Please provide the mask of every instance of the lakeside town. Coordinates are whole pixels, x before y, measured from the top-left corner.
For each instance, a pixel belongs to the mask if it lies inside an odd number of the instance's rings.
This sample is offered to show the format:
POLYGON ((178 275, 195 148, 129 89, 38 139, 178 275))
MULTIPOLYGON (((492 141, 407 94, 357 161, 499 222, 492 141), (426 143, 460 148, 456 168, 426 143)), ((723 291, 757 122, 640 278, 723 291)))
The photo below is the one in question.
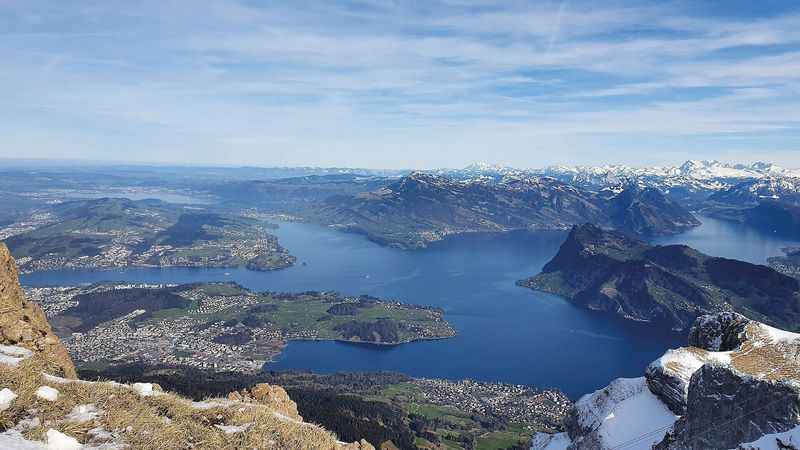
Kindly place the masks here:
POLYGON ((311 292, 296 294, 254 293, 232 283, 209 283, 193 285, 127 283, 101 283, 90 286, 26 288, 26 295, 40 305, 78 365, 97 367, 137 363, 148 365, 178 365, 213 371, 230 371, 250 374, 259 372, 266 362, 274 360, 290 340, 352 340, 377 339, 374 344, 393 345, 424 339, 439 339, 453 336, 455 332, 436 309, 365 297, 342 297, 335 293, 311 292))

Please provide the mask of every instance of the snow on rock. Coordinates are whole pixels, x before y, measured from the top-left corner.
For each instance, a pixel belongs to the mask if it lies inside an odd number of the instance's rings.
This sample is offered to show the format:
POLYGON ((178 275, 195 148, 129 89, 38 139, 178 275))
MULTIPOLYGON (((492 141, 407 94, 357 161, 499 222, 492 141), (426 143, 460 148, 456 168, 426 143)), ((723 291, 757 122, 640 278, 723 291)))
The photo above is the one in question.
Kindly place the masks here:
POLYGON ((135 383, 131 385, 131 388, 141 396, 152 396, 157 394, 157 391, 154 389, 154 385, 151 383, 135 383))
POLYGON ((13 403, 17 396, 13 391, 7 388, 3 388, 5 389, 0 390, 0 411, 3 411, 9 408, 13 403))
POLYGON ((47 443, 45 448, 48 450, 79 450, 83 448, 82 444, 72 437, 53 429, 49 429, 46 434, 47 443))
POLYGON ((740 445, 738 449, 730 449, 733 450, 785 450, 797 448, 800 448, 800 426, 799 426, 785 432, 779 433, 773 433, 765 435, 755 441, 743 444, 740 445))
POLYGON ((234 404, 234 402, 226 401, 200 401, 198 402, 191 402, 191 407, 197 409, 204 410, 216 408, 221 408, 228 407, 234 404))
POLYGON ((0 364, 15 368, 19 366, 19 363, 33 355, 31 351, 22 347, 9 345, 0 345, 0 364))
POLYGON ((53 402, 57 400, 59 396, 59 392, 58 390, 48 386, 41 386, 36 390, 35 395, 40 399, 48 401, 53 402))
POLYGON ((96 405, 92 404, 81 405, 75 406, 69 414, 64 419, 69 422, 80 423, 84 423, 92 420, 97 417, 100 413, 96 405))
POLYGON ((48 450, 42 443, 25 439, 19 431, 11 430, 0 434, 0 448, 4 450, 48 450))
POLYGON ((243 432, 247 431, 252 425, 252 423, 248 423, 241 425, 220 425, 218 424, 214 426, 221 430, 226 434, 231 434, 243 432))
POLYGON ((776 328, 763 324, 758 324, 760 329, 764 331, 772 342, 784 342, 800 340, 800 334, 787 331, 776 328))
POLYGON ((608 387, 583 396, 576 404, 567 421, 567 428, 572 436, 578 436, 575 441, 576 448, 612 448, 624 444, 628 450, 650 450, 652 446, 662 440, 667 430, 678 418, 669 408, 650 391, 644 377, 614 380, 608 387))
POLYGON ((545 433, 538 433, 532 437, 531 450, 567 450, 569 446, 572 442, 566 433, 549 434, 545 433))
POLYGON ((649 389, 657 396, 676 414, 682 414, 685 409, 689 384, 692 374, 698 370, 705 362, 707 353, 701 349, 680 348, 669 350, 661 357, 650 364, 646 369, 645 376, 649 389))

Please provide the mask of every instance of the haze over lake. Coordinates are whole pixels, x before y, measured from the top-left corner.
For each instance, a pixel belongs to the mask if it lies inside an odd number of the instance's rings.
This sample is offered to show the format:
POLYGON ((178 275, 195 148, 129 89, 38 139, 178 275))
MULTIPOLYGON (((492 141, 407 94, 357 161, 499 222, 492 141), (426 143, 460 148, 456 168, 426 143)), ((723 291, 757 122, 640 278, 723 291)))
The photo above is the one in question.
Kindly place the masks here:
MULTIPOLYGON (((282 244, 298 257, 298 264, 290 269, 267 273, 236 269, 148 269, 136 268, 108 271, 63 271, 41 272, 22 276, 22 283, 31 286, 88 283, 107 280, 162 283, 179 283, 229 280, 255 290, 285 291, 336 290, 346 294, 366 294, 413 303, 438 306, 446 310, 446 318, 458 331, 458 336, 448 340, 419 342, 393 347, 383 347, 335 342, 291 342, 278 360, 265 366, 267 370, 312 370, 316 372, 359 371, 399 371, 413 376, 482 379, 560 388, 573 398, 606 385, 612 378, 640 376, 645 366, 668 348, 685 344, 682 336, 649 334, 642 327, 632 327, 577 308, 557 297, 517 287, 514 281, 535 274, 556 253, 565 233, 515 233, 499 238, 476 235, 454 238, 421 251, 401 251, 382 247, 358 235, 346 234, 309 224, 283 223, 277 233, 282 244)), ((704 217, 702 226, 682 235, 658 239, 657 243, 685 243, 710 254, 761 263, 792 242, 753 232, 746 228, 704 217)))

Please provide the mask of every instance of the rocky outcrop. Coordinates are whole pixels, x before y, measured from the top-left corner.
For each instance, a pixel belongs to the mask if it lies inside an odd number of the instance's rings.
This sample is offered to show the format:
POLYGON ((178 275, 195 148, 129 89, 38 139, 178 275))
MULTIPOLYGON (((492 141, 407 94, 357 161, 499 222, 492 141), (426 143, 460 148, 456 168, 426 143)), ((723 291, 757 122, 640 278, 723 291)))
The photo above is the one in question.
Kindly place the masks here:
POLYGON ((739 314, 728 312, 712 315, 702 316, 695 322, 690 331, 688 341, 689 346, 704 349, 711 351, 730 351, 739 347, 746 339, 745 332, 747 327, 752 321, 739 314))
POLYGON ((679 415, 685 413, 687 395, 692 374, 705 363, 708 358, 707 353, 695 348, 682 348, 674 350, 669 350, 660 358, 649 365, 645 373, 645 378, 649 389, 655 395, 674 413, 679 415))
POLYGON ((282 387, 271 385, 264 383, 260 383, 249 389, 231 392, 227 397, 231 400, 243 402, 253 402, 262 404, 270 407, 280 414, 291 419, 301 421, 303 420, 298 411, 296 403, 290 399, 287 393, 282 387))
POLYGON ((26 300, 18 281, 19 272, 14 260, 5 244, 0 243, 0 344, 6 345, 19 346, 47 356, 46 361, 49 369, 54 373, 69 378, 77 378, 75 367, 67 351, 58 338, 53 332, 43 312, 39 306, 26 300))
POLYGON ((753 441, 766 434, 784 432, 800 424, 800 385, 795 381, 786 380, 776 381, 760 379, 719 363, 710 363, 702 366, 692 377, 688 392, 686 413, 677 421, 673 429, 655 449, 662 450, 722 450, 736 448, 740 443, 753 441))
POLYGON ((556 436, 535 436, 532 450, 607 450, 620 448, 648 450, 720 450, 741 448, 751 450, 794 449, 800 440, 800 344, 800 334, 779 330, 731 312, 699 317, 690 334, 690 344, 697 345, 668 351, 648 367, 644 378, 615 380, 607 387, 581 398, 570 413, 566 425, 567 432, 556 436))

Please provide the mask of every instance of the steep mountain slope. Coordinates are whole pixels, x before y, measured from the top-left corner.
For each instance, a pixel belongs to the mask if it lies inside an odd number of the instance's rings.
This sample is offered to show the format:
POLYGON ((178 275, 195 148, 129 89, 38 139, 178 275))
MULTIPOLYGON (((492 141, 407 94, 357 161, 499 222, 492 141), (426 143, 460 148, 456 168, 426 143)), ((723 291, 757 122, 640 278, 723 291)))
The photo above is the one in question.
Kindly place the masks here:
POLYGON ((76 380, 73 364, 48 325, 40 309, 24 299, 18 281, 16 265, 5 246, 0 243, 0 305, 4 308, 0 320, 0 448, 33 450, 128 449, 234 449, 245 448, 264 449, 375 450, 369 443, 343 444, 325 429, 303 422, 294 404, 280 387, 261 384, 250 389, 231 393, 228 398, 194 402, 164 392, 156 385, 145 383, 124 384, 76 380))
POLYGON ((506 176, 500 182, 470 181, 458 181, 445 177, 415 172, 383 188, 349 197, 331 197, 317 213, 320 221, 347 230, 364 233, 375 241, 403 248, 420 248, 451 235, 476 232, 492 233, 519 230, 564 230, 577 223, 591 222, 635 233, 656 234, 678 232, 699 224, 690 214, 655 190, 631 188, 609 198, 546 177, 506 176))
POLYGON ((766 323, 792 330, 800 329, 800 282, 767 267, 734 260, 707 256, 689 247, 677 245, 665 246, 652 246, 622 234, 587 224, 574 227, 554 258, 544 266, 541 274, 519 282, 520 285, 560 295, 581 306, 636 321, 653 323, 679 330, 686 329, 698 316, 706 313, 733 310, 766 323))
POLYGON ((800 204, 777 201, 762 201, 758 206, 748 209, 743 212, 743 222, 748 225, 768 233, 791 237, 800 237, 800 204))
POLYGON ((617 195, 609 199, 609 208, 605 209, 610 213, 610 220, 614 228, 632 233, 637 235, 650 236, 662 234, 676 234, 695 226, 699 226, 700 222, 689 212, 676 203, 670 200, 654 188, 641 188, 635 184, 630 185, 617 195))
MULTIPOLYGON (((20 346, 30 351, 34 351, 44 355, 43 362, 51 373, 69 378, 76 378, 76 371, 67 351, 53 332, 41 308, 37 305, 26 300, 20 287, 18 281, 19 274, 15 263, 6 246, 0 243, 0 346, 20 346)), ((15 355, 0 356, 0 363, 15 363, 15 355)))
POLYGON ((752 450, 795 449, 800 440, 800 366, 795 355, 800 349, 800 335, 779 330, 731 312, 700 317, 692 327, 688 347, 670 350, 648 367, 644 377, 616 380, 607 387, 585 396, 576 403, 566 422, 567 432, 555 435, 538 434, 533 441, 532 450, 607 450, 616 449, 701 450, 746 449, 752 450))

